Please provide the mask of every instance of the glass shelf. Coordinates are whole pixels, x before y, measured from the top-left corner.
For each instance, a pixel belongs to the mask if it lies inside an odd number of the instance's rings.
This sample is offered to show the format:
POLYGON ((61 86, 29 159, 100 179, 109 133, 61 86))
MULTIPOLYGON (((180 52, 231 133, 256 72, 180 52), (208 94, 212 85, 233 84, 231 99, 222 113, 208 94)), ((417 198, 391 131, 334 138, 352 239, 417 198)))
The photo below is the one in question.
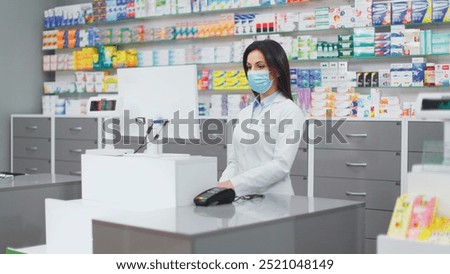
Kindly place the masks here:
POLYGON ((89 96, 106 95, 116 95, 119 93, 117 92, 110 92, 96 93, 94 92, 90 93, 86 92, 80 93, 72 93, 64 92, 62 93, 43 93, 44 96, 50 96, 57 95, 69 97, 85 96, 89 96))
POLYGON ((442 89, 447 88, 445 89, 450 89, 450 87, 442 86, 381 86, 379 87, 355 87, 355 89, 370 89, 374 88, 379 89, 426 89, 430 88, 435 89, 442 89))

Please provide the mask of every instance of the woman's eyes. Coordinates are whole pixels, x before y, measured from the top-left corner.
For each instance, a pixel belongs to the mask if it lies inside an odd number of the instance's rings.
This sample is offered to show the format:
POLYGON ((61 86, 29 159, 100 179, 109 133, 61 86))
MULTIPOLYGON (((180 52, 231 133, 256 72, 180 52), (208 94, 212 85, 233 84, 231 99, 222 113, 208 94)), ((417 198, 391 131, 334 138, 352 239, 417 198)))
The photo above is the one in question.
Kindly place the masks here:
MULTIPOLYGON (((259 69, 264 69, 267 67, 264 65, 257 65, 256 68, 259 69)), ((247 69, 250 70, 253 68, 250 66, 248 66, 247 69)))

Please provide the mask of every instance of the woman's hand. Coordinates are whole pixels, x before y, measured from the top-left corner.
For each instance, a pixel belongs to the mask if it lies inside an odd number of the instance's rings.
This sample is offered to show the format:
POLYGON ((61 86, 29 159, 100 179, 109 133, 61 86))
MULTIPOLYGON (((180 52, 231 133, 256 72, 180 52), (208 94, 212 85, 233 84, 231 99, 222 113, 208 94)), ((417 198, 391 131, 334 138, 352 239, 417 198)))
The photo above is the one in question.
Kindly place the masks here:
POLYGON ((229 188, 233 189, 234 187, 231 181, 229 180, 221 182, 219 182, 217 183, 217 187, 224 188, 229 188))

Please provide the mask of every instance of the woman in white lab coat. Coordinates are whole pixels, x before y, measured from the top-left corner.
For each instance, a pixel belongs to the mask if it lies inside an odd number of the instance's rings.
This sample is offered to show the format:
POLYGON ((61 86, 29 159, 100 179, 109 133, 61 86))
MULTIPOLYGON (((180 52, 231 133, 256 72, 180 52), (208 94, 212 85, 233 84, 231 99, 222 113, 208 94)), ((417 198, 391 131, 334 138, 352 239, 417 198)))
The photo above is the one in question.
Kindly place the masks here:
POLYGON ((238 196, 253 194, 280 193, 290 195, 294 194, 290 178, 290 170, 297 153, 302 134, 301 131, 304 120, 303 114, 298 106, 293 102, 290 85, 290 72, 288 59, 282 47, 274 40, 254 41, 245 51, 243 58, 243 64, 250 87, 256 97, 253 103, 240 111, 238 118, 238 123, 235 127, 229 153, 228 164, 219 181, 218 187, 233 188, 238 196))

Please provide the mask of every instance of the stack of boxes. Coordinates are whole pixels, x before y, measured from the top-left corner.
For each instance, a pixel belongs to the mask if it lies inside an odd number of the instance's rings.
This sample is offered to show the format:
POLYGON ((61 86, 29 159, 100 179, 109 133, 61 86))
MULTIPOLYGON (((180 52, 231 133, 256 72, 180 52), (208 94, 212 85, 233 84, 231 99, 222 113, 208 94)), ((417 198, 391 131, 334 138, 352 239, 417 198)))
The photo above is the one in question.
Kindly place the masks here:
POLYGON ((372 0, 355 0, 354 4, 356 9, 355 14, 355 27, 367 27, 372 26, 372 0))
POLYGON ((329 29, 330 27, 330 18, 329 9, 330 8, 326 7, 315 8, 315 28, 318 29, 329 29))
POLYGON ((393 25, 410 24, 412 21, 412 3, 409 1, 402 1, 400 2, 392 2, 391 5, 391 10, 392 14, 391 23, 393 25))
POLYGON ((43 58, 43 71, 56 71, 73 70, 74 66, 74 59, 72 54, 56 54, 54 55, 44 55, 43 58))
POLYGON ((450 0, 434 0, 432 4, 432 16, 433 22, 439 23, 446 22, 450 22, 450 11, 449 7, 450 5, 450 0))
POLYGON ((317 38, 312 38, 314 37, 307 35, 309 36, 298 36, 297 38, 298 60, 311 60, 316 59, 318 58, 317 45, 318 43, 317 38))
POLYGON ((412 23, 416 24, 431 23, 433 22, 432 4, 433 0, 412 0, 412 23))
POLYGON ((372 6, 372 25, 374 26, 391 25, 391 3, 373 3, 372 6))
POLYGON ((375 52, 375 39, 374 41, 375 33, 375 29, 372 27, 366 27, 364 28, 355 28, 354 31, 353 39, 354 47, 354 56, 357 57, 365 58, 366 57, 370 57, 374 56, 375 52))
POLYGON ((94 18, 93 3, 86 3, 84 4, 73 5, 67 6, 62 6, 47 10, 44 11, 44 28, 55 28, 69 26, 74 26, 88 24, 94 22, 94 18))
POLYGON ((356 104, 357 96, 354 92, 354 88, 350 87, 345 87, 333 88, 335 89, 320 87, 316 87, 311 94, 312 99, 311 102, 311 116, 316 117, 346 117, 355 116, 357 112, 356 108, 356 104))
POLYGON ((449 47, 450 43, 449 34, 447 33, 443 34, 439 34, 433 33, 432 36, 432 54, 447 54, 450 52, 449 47))
POLYGON ((338 35, 338 57, 343 58, 348 58, 353 56, 354 54, 354 48, 353 35, 338 35))
POLYGON ((375 55, 378 56, 387 56, 391 55, 391 33, 387 32, 382 32, 384 33, 376 33, 375 36, 375 55))

